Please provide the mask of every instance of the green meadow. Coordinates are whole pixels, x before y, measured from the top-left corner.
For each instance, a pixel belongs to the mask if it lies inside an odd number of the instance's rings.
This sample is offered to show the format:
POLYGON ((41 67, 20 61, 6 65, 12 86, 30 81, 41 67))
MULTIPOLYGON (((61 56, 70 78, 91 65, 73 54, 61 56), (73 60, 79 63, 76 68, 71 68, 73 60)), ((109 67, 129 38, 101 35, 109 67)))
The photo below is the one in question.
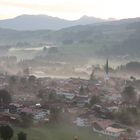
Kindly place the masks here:
POLYGON ((93 132, 92 129, 86 128, 79 128, 75 126, 67 124, 58 124, 54 125, 55 124, 51 125, 47 125, 35 127, 27 128, 28 129, 19 128, 15 128, 14 135, 14 136, 13 140, 17 140, 17 133, 21 131, 27 133, 27 140, 73 140, 73 139, 75 136, 78 137, 78 140, 102 140, 106 139, 102 136, 98 134, 93 132))

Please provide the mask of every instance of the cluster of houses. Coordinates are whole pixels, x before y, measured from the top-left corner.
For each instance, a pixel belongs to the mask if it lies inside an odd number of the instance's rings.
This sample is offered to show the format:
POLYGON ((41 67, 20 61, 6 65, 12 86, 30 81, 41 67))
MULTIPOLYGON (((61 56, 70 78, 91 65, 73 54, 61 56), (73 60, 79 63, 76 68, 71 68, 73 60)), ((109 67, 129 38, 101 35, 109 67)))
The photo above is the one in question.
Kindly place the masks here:
MULTIPOLYGON (((122 90, 125 85, 124 80, 122 80, 118 78, 110 79, 111 83, 111 85, 109 82, 109 86, 106 86, 101 79, 95 81, 80 79, 79 78, 75 79, 73 78, 68 80, 61 82, 61 84, 57 90, 58 90, 57 95, 62 96, 65 100, 66 102, 70 103, 70 107, 69 105, 68 110, 71 114, 77 114, 74 116, 73 123, 76 125, 80 127, 88 127, 92 129, 93 131, 107 136, 108 137, 112 137, 117 138, 119 137, 128 135, 128 129, 130 129, 134 132, 130 134, 134 137, 136 137, 136 132, 138 133, 136 129, 130 128, 130 126, 123 125, 113 119, 113 114, 118 112, 127 107, 126 103, 121 100, 121 94, 120 94, 122 90), (97 104, 95 104, 91 107, 89 108, 85 105, 89 104, 91 99, 93 95, 98 96, 100 97, 101 101, 101 103, 97 104), (82 86, 83 84, 84 92, 80 93, 81 84, 82 86), (76 104, 71 104, 74 103, 76 104)), ((130 105, 129 107, 135 107, 131 105, 130 105)))
POLYGON ((47 106, 54 106, 59 107, 65 112, 72 116, 71 122, 79 127, 89 127, 95 132, 108 136, 113 137, 119 137, 127 132, 128 127, 126 125, 125 127, 118 123, 114 122, 112 118, 112 114, 119 111, 124 105, 120 99, 119 87, 121 81, 123 84, 123 80, 117 79, 111 79, 111 84, 107 87, 102 79, 98 78, 98 80, 93 78, 89 80, 77 78, 63 79, 56 79, 46 78, 40 78, 38 83, 44 88, 43 90, 47 93, 48 89, 55 90, 56 99, 51 101, 47 100, 42 104, 40 98, 35 102, 36 94, 27 93, 15 97, 21 96, 25 96, 21 103, 17 103, 17 99, 7 106, 0 105, 0 122, 1 124, 5 122, 11 123, 15 123, 22 118, 22 115, 31 115, 34 123, 35 124, 45 123, 50 121, 50 114, 51 116, 50 110, 47 106), (88 106, 90 102, 93 95, 100 97, 102 103, 98 104, 95 104, 89 108, 88 106), (31 103, 27 104, 27 99, 31 103))
POLYGON ((113 121, 112 120, 112 114, 119 111, 120 107, 122 107, 122 103, 120 101, 120 94, 117 94, 117 91, 116 91, 111 88, 107 91, 101 81, 96 81, 96 83, 88 80, 78 79, 73 79, 73 78, 66 81, 61 82, 61 84, 57 90, 58 90, 57 94, 58 96, 62 96, 65 100, 66 102, 70 104, 70 106, 68 106, 68 112, 72 114, 76 114, 73 119, 73 123, 79 127, 87 127, 92 128, 93 131, 108 136, 116 138, 119 137, 127 132, 127 127, 125 127, 113 121), (101 100, 102 100, 102 104, 94 104, 90 109, 85 105, 89 104, 91 99, 93 95, 100 96, 101 100), (80 92, 81 84, 85 90, 81 94, 80 92))
POLYGON ((4 106, 6 105, 1 105, 0 108, 0 124, 6 123, 7 124, 12 124, 19 125, 22 120, 23 117, 25 116, 29 117, 30 116, 34 123, 35 124, 43 122, 48 122, 49 120, 50 113, 49 109, 40 108, 40 105, 39 107, 37 103, 37 105, 28 107, 24 105, 15 103, 9 103, 11 104, 4 106))
POLYGON ((91 110, 84 110, 86 111, 78 115, 74 121, 73 120, 74 124, 75 124, 80 127, 87 127, 92 128, 93 131, 99 133, 99 134, 103 134, 107 136, 113 137, 116 138, 114 137, 119 137, 127 132, 127 128, 125 125, 125 127, 118 123, 117 123, 111 119, 111 111, 103 109, 100 105, 95 105, 95 107, 91 110))

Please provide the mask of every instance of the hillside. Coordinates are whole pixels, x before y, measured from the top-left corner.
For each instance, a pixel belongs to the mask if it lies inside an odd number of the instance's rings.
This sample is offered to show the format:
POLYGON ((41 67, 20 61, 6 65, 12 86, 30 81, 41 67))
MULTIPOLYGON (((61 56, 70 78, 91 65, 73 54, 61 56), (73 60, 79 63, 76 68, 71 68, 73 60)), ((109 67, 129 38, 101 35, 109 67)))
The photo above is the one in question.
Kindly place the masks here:
MULTIPOLYGON (((66 53, 78 55, 83 55, 89 57, 91 57, 95 55, 102 56, 124 56, 139 57, 140 55, 140 18, 135 18, 137 19, 130 19, 122 20, 118 21, 108 22, 97 24, 82 25, 74 26, 56 31, 48 30, 26 31, 19 31, 7 29, 0 29, 0 44, 7 44, 5 45, 15 44, 21 42, 26 42, 31 44, 38 43, 52 43, 59 48, 61 52, 66 53)), ((21 47, 20 45, 17 47, 21 47)))

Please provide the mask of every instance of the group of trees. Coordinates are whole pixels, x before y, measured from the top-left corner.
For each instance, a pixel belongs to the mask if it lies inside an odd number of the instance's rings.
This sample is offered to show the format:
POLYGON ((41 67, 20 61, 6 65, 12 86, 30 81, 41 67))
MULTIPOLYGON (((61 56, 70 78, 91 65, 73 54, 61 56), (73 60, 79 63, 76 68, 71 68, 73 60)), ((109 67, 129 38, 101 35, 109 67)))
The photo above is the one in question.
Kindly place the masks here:
POLYGON ((61 115, 62 111, 60 107, 56 107, 52 106, 51 108, 50 106, 50 121, 54 123, 57 122, 58 122, 61 117, 61 115))
POLYGON ((129 104, 135 104, 137 100, 137 94, 133 86, 126 86, 121 94, 122 96, 122 100, 129 104))
POLYGON ((21 115, 21 121, 19 122, 19 126, 26 128, 27 128, 33 125, 33 116, 30 114, 26 115, 28 114, 24 115, 21 115))
POLYGON ((139 116, 136 108, 124 108, 119 111, 120 112, 115 113, 115 117, 114 118, 123 124, 130 125, 138 125, 139 123, 139 116))
POLYGON ((134 87, 130 85, 128 86, 126 86, 122 92, 121 94, 123 103, 124 105, 121 106, 123 107, 119 110, 120 111, 114 114, 116 119, 120 121, 121 123, 129 125, 133 125, 134 123, 134 125, 138 124, 136 125, 140 124, 139 115, 140 117, 139 110, 139 105, 140 99, 137 99, 137 94, 134 87))
POLYGON ((122 65, 118 66, 118 70, 122 71, 126 71, 126 69, 128 73, 129 72, 133 74, 139 74, 140 72, 140 62, 136 61, 131 61, 133 62, 129 62, 125 65, 122 65))
POLYGON ((18 94, 22 93, 31 94, 36 94, 37 92, 41 87, 42 86, 40 80, 36 77, 34 75, 26 76, 21 76, 23 77, 15 75, 13 76, 9 76, 8 79, 8 85, 9 83, 8 89, 10 93, 15 94, 20 93, 18 94))
POLYGON ((1 91, 0 89, 0 103, 3 104, 9 104, 10 103, 12 99, 10 93, 6 90, 2 89, 1 91))
POLYGON ((46 89, 40 89, 38 92, 37 97, 41 99, 43 101, 55 101, 57 99, 56 95, 56 91, 54 89, 48 88, 46 89))
MULTIPOLYGON (((0 135, 1 139, 6 140, 11 140, 11 139, 14 135, 14 130, 8 125, 4 125, 0 126, 0 135)), ((27 134, 23 132, 20 132, 17 134, 18 140, 27 140, 27 134)))
POLYGON ((93 95, 91 98, 90 102, 89 103, 89 107, 91 107, 96 104, 100 103, 101 101, 99 96, 93 95))

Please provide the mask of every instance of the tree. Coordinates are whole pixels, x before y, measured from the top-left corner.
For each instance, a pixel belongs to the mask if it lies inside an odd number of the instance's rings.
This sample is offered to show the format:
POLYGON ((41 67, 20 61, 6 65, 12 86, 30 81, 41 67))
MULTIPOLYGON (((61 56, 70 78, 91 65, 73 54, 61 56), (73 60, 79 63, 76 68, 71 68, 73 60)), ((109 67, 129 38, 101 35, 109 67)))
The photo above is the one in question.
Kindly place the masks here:
POLYGON ((78 136, 77 138, 75 135, 74 140, 78 140, 78 136))
POLYGON ((137 107, 140 108, 140 95, 137 102, 137 107))
POLYGON ((57 100, 56 99, 56 91, 51 89, 49 92, 48 96, 48 100, 51 101, 57 100))
POLYGON ((1 126, 0 129, 0 137, 4 140, 10 140, 13 136, 14 132, 12 128, 10 126, 6 125, 7 126, 1 126))
POLYGON ((27 82, 27 78, 25 77, 21 77, 20 79, 20 83, 23 85, 25 85, 27 82))
POLYGON ((52 89, 40 89, 38 92, 37 97, 45 101, 45 100, 49 101, 53 101, 56 100, 56 91, 52 89))
POLYGON ((94 70, 92 70, 92 72, 90 76, 90 80, 95 80, 94 70))
POLYGON ((50 54, 54 54, 59 52, 57 47, 52 47, 48 49, 48 53, 50 54))
POLYGON ((28 114, 25 114, 21 116, 22 121, 20 125, 23 127, 27 128, 31 126, 32 126, 33 122, 33 116, 30 114, 26 115, 28 114))
POLYGON ((24 70, 23 68, 23 75, 28 76, 29 76, 30 72, 29 68, 25 68, 24 70))
POLYGON ((30 75, 28 79, 29 83, 34 83, 36 81, 36 77, 33 75, 31 75, 31 77, 30 75))
POLYGON ((116 113, 115 116, 115 118, 121 122, 122 124, 131 125, 132 125, 133 121, 132 117, 133 119, 133 117, 131 113, 129 113, 129 111, 122 109, 124 110, 120 110, 122 111, 116 113))
POLYGON ((139 72, 140 70, 140 62, 133 61, 135 62, 130 62, 126 64, 126 69, 133 72, 139 72))
POLYGON ((11 76, 9 80, 9 83, 12 84, 16 84, 17 80, 16 76, 11 76))
POLYGON ((43 52, 46 52, 47 50, 47 48, 45 46, 43 49, 43 52))
POLYGON ((18 135, 18 140, 27 140, 27 134, 23 132, 19 132, 18 135))
POLYGON ((49 82, 49 86, 53 87, 57 87, 57 82, 54 80, 52 80, 49 82))
POLYGON ((132 135, 133 130, 131 128, 127 128, 127 133, 129 137, 132 135))
POLYGON ((115 118, 120 122, 123 124, 130 125, 134 125, 139 124, 139 117, 137 111, 133 108, 125 108, 121 109, 118 113, 117 111, 114 115, 114 119, 115 118))
POLYGON ((11 96, 8 91, 3 89, 4 90, 0 90, 0 102, 5 104, 9 104, 11 101, 11 96))
POLYGON ((50 109, 50 113, 51 117, 50 115, 50 120, 53 122, 57 122, 59 119, 60 115, 60 111, 61 111, 59 107, 51 107, 50 109))
POLYGON ((100 97, 95 95, 94 94, 91 98, 89 105, 91 107, 95 104, 99 103, 100 101, 100 97))
POLYGON ((136 80, 137 79, 133 76, 130 76, 130 78, 134 83, 136 80))
POLYGON ((123 100, 128 103, 135 104, 136 102, 136 94, 135 90, 133 86, 128 86, 126 87, 125 87, 121 95, 122 95, 123 100))
POLYGON ((79 91, 79 94, 83 94, 81 95, 85 94, 85 90, 82 84, 79 91))

